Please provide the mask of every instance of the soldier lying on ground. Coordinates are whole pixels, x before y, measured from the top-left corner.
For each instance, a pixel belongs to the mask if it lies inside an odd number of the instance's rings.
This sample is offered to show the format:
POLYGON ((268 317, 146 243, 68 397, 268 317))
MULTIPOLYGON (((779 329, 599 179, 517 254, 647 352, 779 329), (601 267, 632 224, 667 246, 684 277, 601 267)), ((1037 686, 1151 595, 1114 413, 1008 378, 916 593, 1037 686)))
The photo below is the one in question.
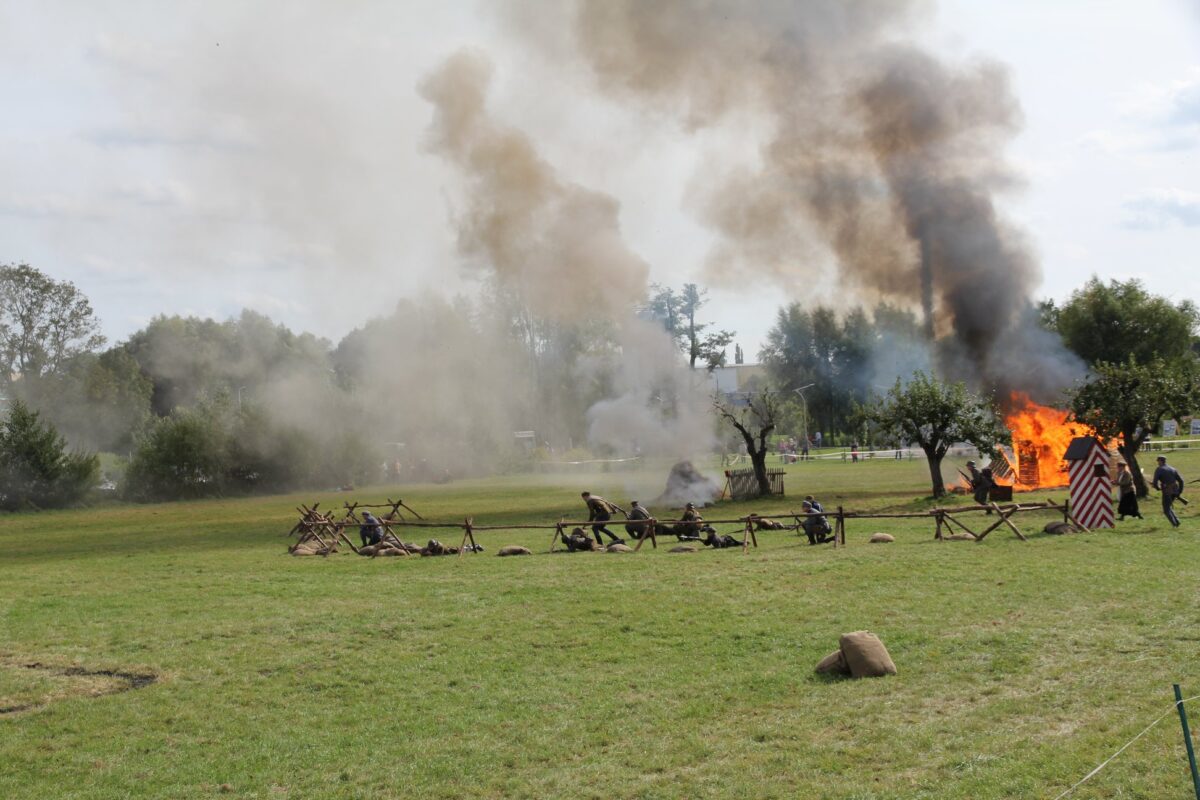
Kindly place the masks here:
POLYGON ((709 532, 707 537, 704 541, 705 545, 716 549, 720 549, 734 547, 742 547, 744 543, 729 535, 718 534, 715 530, 708 526, 706 526, 709 532))
POLYGON ((758 516, 756 513, 752 512, 748 515, 748 519, 753 523, 756 531, 767 530, 783 530, 786 526, 780 522, 767 518, 758 516))
MULTIPOLYGON (((826 517, 819 513, 814 516, 806 516, 802 518, 801 526, 807 535, 810 545, 827 542, 831 540, 832 529, 826 517)), ((807 514, 820 511, 819 507, 814 507, 814 503, 806 500, 802 505, 803 512, 807 514)))
MULTIPOLYGON (((460 549, 446 545, 435 539, 430 539, 425 547, 418 549, 421 556, 431 556, 452 555, 459 554, 460 549)), ((481 551, 481 547, 468 545, 462 552, 471 552, 475 551, 476 547, 481 551)))
POLYGON ((586 532, 582 527, 575 527, 569 535, 564 534, 563 541, 569 552, 584 551, 592 551, 602 549, 600 545, 589 537, 586 532))

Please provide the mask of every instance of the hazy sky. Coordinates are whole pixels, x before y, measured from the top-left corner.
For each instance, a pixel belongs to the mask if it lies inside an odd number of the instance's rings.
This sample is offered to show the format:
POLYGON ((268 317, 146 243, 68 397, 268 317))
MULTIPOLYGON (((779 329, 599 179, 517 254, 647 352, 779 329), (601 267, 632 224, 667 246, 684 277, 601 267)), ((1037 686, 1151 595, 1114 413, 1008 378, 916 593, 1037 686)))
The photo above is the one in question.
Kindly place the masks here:
MULTIPOLYGON (((367 316, 389 311, 399 296, 472 290, 480 267, 460 260, 452 220, 463 205, 461 178, 428 149, 432 108, 416 91, 421 79, 462 46, 479 48, 495 63, 490 112, 528 134, 562 177, 619 200, 621 232, 660 284, 699 281, 712 236, 695 221, 684 197, 714 152, 752 146, 754 132, 728 127, 694 134, 650 121, 590 90, 585 67, 568 53, 533 51, 491 3, 454 2, 0 2, 0 263, 27 262, 60 279, 72 280, 90 297, 111 340, 123 338, 160 312, 228 317, 247 305, 291 326, 338 339, 367 316)), ((915 35, 940 58, 961 63, 983 55, 1007 63, 1026 124, 1008 152, 1025 184, 1003 198, 1004 210, 1026 231, 1043 269, 1037 296, 1061 299, 1090 276, 1143 279, 1155 293, 1200 300, 1200 14, 1194 1, 959 0, 931 5, 915 35)), ((832 281, 790 286, 764 282, 713 288, 712 311, 753 358, 778 306, 792 300, 846 302, 832 281)), ((538 24, 540 6, 526 2, 521 24, 538 24)))

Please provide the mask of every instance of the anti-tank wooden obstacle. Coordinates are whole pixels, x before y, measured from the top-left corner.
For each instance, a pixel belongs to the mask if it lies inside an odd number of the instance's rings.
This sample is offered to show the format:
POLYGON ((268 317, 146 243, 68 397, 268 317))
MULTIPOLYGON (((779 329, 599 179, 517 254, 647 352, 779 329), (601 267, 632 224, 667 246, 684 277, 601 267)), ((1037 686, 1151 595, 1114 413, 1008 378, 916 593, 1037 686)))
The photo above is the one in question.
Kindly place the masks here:
POLYGON ((1073 438, 1063 457, 1068 462, 1069 486, 1076 519, 1084 528, 1114 528, 1114 514, 1109 452, 1095 437, 1086 436, 1073 438))
MULTIPOLYGON (((460 548, 446 548, 446 552, 461 554, 477 546, 476 535, 482 531, 552 530, 551 553, 567 529, 577 527, 588 529, 595 521, 569 522, 561 518, 557 523, 486 525, 479 525, 469 516, 462 522, 439 522, 404 519, 397 509, 404 508, 415 516, 416 512, 403 504, 389 500, 386 504, 374 505, 345 503, 346 515, 337 521, 318 509, 318 505, 298 507, 302 519, 289 532, 301 536, 291 552, 303 543, 309 554, 327 555, 337 551, 339 543, 347 544, 355 553, 359 550, 344 532, 347 527, 365 525, 356 510, 367 508, 387 508, 392 510, 376 523, 383 529, 383 539, 389 543, 411 552, 414 546, 404 544, 395 531, 400 528, 456 529, 464 532, 460 548)), ((1021 540, 1027 539, 1013 521, 1015 514, 1047 510, 1062 515, 1064 521, 1085 532, 1089 528, 1071 515, 1070 503, 1058 504, 1050 500, 1038 503, 991 504, 931 509, 925 512, 872 513, 848 511, 842 506, 822 512, 789 512, 796 524, 776 529, 799 531, 805 517, 822 516, 832 520, 833 543, 835 548, 846 546, 847 521, 851 519, 932 519, 936 524, 935 539, 944 540, 943 531, 957 527, 976 541, 981 541, 995 529, 1005 525, 1021 540), (990 511, 995 517, 989 526, 977 532, 962 522, 961 515, 990 511)), ((647 532, 639 538, 635 551, 648 541, 657 549, 657 536, 695 520, 661 520, 651 518, 644 520, 627 520, 624 524, 645 526, 647 532)), ((756 531, 766 529, 755 524, 763 518, 755 514, 734 519, 703 520, 706 525, 737 524, 744 533, 741 550, 746 553, 751 546, 758 547, 756 531)))

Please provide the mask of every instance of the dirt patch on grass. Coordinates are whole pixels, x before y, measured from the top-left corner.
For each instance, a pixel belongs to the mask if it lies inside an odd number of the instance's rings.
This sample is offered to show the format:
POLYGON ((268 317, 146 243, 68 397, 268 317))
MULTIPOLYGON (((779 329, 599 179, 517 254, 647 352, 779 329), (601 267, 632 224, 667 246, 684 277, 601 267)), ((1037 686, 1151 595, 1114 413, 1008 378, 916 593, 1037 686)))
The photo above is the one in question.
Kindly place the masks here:
POLYGON ((56 701, 74 697, 96 697, 120 693, 149 686, 158 680, 158 676, 150 673, 102 669, 89 669, 77 666, 64 666, 0 656, 0 717, 22 713, 42 708, 56 701))

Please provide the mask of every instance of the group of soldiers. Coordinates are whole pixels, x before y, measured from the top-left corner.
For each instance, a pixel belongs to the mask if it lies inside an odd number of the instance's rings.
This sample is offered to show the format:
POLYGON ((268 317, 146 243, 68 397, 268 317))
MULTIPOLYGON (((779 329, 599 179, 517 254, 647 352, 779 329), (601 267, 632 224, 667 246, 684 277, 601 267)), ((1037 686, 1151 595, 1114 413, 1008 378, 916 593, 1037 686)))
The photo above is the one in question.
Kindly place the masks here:
MULTIPOLYGON (((651 513, 636 500, 632 500, 628 511, 598 495, 585 491, 580 494, 589 512, 588 520, 591 524, 595 545, 603 545, 602 534, 608 536, 612 543, 623 544, 622 540, 606 527, 616 512, 626 517, 625 529, 630 538, 639 539, 646 535, 651 513)), ((715 548, 742 547, 745 543, 727 534, 721 534, 706 522, 693 503, 687 502, 678 522, 671 524, 656 523, 656 532, 675 536, 682 542, 701 542, 706 546, 715 548)), ((807 535, 811 545, 832 541, 832 529, 819 502, 809 495, 803 503, 804 516, 801 526, 807 535)), ((748 515, 756 530, 781 530, 787 527, 780 522, 752 513, 748 515)), ((569 538, 577 541, 567 541, 568 549, 593 549, 592 540, 580 529, 576 529, 569 538)))

